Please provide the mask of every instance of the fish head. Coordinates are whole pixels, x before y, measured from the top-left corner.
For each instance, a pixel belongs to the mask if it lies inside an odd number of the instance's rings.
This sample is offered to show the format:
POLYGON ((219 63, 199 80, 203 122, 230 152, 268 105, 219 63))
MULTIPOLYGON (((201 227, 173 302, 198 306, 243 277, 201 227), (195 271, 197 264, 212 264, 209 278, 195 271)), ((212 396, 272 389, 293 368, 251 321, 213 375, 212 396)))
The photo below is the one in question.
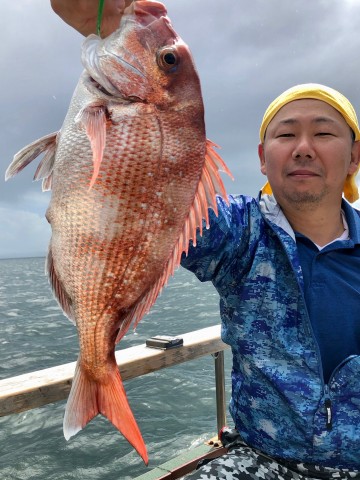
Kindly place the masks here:
POLYGON ((202 108, 202 101, 200 83, 190 50, 173 28, 165 7, 161 3, 149 0, 139 0, 133 2, 125 11, 118 30, 105 39, 101 39, 95 35, 91 35, 83 42, 82 61, 85 69, 95 85, 104 93, 122 102, 140 102, 154 104, 161 108, 168 108, 179 103, 179 98, 183 102, 191 101, 198 102, 202 108))

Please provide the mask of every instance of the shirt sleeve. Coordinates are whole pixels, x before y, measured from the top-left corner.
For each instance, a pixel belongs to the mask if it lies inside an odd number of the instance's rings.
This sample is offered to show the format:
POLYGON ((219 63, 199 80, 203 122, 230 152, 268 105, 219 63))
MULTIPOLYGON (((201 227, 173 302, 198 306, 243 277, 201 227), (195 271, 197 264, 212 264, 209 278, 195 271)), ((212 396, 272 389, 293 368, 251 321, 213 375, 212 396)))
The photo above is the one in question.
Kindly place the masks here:
POLYGON ((209 211, 209 218, 210 228, 206 229, 204 225, 202 237, 198 231, 197 238, 197 244, 195 248, 191 241, 188 255, 183 254, 181 264, 185 268, 193 272, 202 282, 207 281, 214 281, 215 277, 224 273, 228 267, 234 254, 241 254, 241 250, 245 248, 248 240, 249 226, 248 211, 243 197, 235 198, 229 195, 229 206, 221 197, 217 197, 218 211, 218 217, 211 208, 209 211))

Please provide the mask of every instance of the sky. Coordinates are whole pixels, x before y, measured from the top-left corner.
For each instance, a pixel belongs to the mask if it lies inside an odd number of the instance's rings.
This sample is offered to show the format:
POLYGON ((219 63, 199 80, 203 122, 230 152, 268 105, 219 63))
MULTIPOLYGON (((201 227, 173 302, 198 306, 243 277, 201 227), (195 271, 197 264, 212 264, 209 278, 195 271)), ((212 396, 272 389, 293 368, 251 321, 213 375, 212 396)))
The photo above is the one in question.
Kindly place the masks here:
MULTIPOLYGON (((207 136, 222 147, 220 153, 236 178, 233 182, 224 178, 228 193, 240 193, 256 196, 265 179, 260 172, 257 151, 259 126, 266 107, 279 93, 296 84, 311 82, 323 83, 339 90, 347 96, 360 115, 360 0, 166 0, 168 14, 176 31, 190 47, 200 76, 204 101, 207 136)), ((1 106, 0 125, 0 258, 45 256, 51 232, 44 215, 50 198, 50 193, 41 193, 41 183, 32 181, 37 164, 36 160, 17 176, 5 183, 4 174, 15 153, 27 144, 51 132, 59 130, 66 114, 72 94, 82 70, 80 59, 82 36, 66 24, 52 11, 48 0, 21 0, 2 3, 2 41, 0 45, 1 70, 0 77, 1 106)))

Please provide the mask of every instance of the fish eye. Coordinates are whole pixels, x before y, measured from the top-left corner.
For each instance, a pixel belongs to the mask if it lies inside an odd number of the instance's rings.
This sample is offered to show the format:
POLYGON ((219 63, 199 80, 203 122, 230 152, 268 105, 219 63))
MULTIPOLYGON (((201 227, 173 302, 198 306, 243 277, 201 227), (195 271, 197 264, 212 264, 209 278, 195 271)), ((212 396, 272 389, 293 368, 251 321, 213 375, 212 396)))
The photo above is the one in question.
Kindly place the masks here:
POLYGON ((164 62, 169 65, 174 65, 176 62, 176 56, 172 53, 174 52, 168 52, 170 53, 166 53, 163 57, 164 62))
POLYGON ((168 70, 166 71, 173 69, 179 62, 179 58, 175 49, 173 48, 164 48, 158 52, 157 60, 158 64, 163 70, 168 70))

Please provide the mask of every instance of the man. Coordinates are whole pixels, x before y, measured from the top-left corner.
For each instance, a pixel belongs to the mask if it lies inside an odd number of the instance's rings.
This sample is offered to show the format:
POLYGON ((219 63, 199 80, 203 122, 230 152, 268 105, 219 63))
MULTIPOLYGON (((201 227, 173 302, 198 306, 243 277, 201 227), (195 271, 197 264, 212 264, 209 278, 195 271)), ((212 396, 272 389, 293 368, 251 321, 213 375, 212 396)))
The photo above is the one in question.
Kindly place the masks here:
POLYGON ((348 100, 335 90, 317 84, 307 84, 294 87, 281 94, 267 109, 261 126, 259 151, 261 170, 269 179, 258 200, 241 196, 230 198, 230 207, 220 200, 219 218, 212 217, 211 226, 181 265, 191 270, 203 281, 211 280, 220 294, 223 340, 232 346, 233 359, 231 412, 239 434, 238 438, 232 437, 230 454, 204 467, 191 477, 195 479, 222 478, 320 478, 352 478, 346 468, 360 478, 360 415, 359 375, 360 371, 360 323, 358 319, 360 296, 357 277, 360 271, 360 216, 342 197, 342 191, 351 202, 359 197, 354 179, 359 167, 360 151, 360 133, 355 112, 348 100))
MULTIPOLYGON (((349 101, 337 91, 321 85, 307 84, 294 87, 280 95, 267 109, 260 130, 259 158, 262 172, 269 180, 258 199, 241 196, 229 197, 230 205, 219 199, 219 216, 211 215, 211 229, 206 230, 181 264, 195 273, 201 281, 212 281, 219 293, 223 340, 231 346, 233 354, 231 413, 236 427, 234 431, 225 430, 223 438, 229 449, 228 454, 205 465, 186 479, 255 479, 360 478, 360 323, 358 319, 360 300, 359 284, 360 262, 360 214, 342 198, 342 192, 349 202, 356 201, 358 195, 355 179, 360 159, 360 132, 356 115, 349 101)), ((52 5, 67 22, 86 34, 95 29, 97 1, 92 2, 93 9, 85 21, 64 7, 68 4, 76 11, 76 2, 53 0, 52 5)), ((113 2, 118 6, 110 14, 118 21, 124 2, 113 2)))

